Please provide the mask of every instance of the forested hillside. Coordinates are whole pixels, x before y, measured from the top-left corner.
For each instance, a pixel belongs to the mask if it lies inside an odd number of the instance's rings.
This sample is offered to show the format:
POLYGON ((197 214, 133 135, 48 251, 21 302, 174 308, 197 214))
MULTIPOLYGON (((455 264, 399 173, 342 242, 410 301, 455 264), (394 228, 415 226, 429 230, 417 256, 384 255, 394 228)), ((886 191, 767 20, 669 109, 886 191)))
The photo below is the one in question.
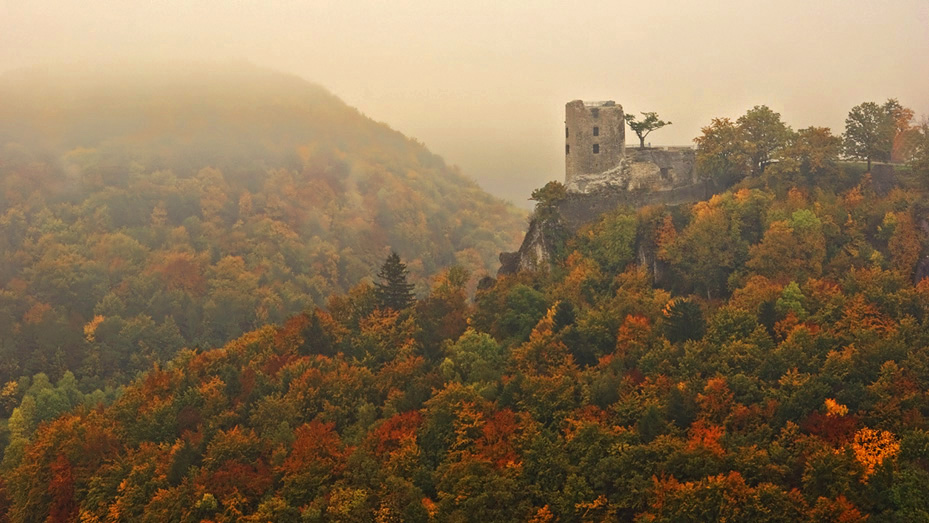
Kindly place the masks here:
MULTIPOLYGON (((898 187, 882 194, 862 166, 838 163, 839 145, 827 130, 802 130, 773 151, 777 161, 751 174, 750 154, 717 156, 720 177, 744 168, 747 177, 730 191, 692 206, 619 209, 567 239, 561 257, 550 271, 505 276, 481 286, 473 302, 467 300, 465 271, 453 267, 434 279, 428 296, 399 311, 385 305, 387 294, 365 283, 277 326, 264 326, 216 350, 186 350, 169 364, 153 369, 110 406, 76 397, 69 382, 15 383, 8 396, 19 403, 10 422, 10 444, 3 458, 0 497, 11 521, 418 521, 859 522, 926 521, 929 512, 929 280, 913 281, 914 269, 929 244, 926 141, 909 169, 899 168, 898 187), (75 409, 42 425, 37 410, 53 397, 75 409)), ((402 266, 394 259, 384 266, 402 292, 402 266)), ((704 130, 703 140, 731 122, 721 120, 704 130)), ((732 151, 752 142, 717 143, 732 151)))
POLYGON ((322 88, 294 77, 245 66, 157 65, 133 72, 37 70, 9 73, 0 78, 0 384, 42 371, 55 381, 71 371, 87 390, 116 383, 171 357, 182 347, 214 347, 266 323, 279 322, 373 275, 391 248, 403 256, 420 291, 425 291, 427 278, 449 265, 462 265, 478 275, 496 271, 498 253, 516 245, 525 226, 523 213, 490 196, 419 143, 365 117, 322 88))

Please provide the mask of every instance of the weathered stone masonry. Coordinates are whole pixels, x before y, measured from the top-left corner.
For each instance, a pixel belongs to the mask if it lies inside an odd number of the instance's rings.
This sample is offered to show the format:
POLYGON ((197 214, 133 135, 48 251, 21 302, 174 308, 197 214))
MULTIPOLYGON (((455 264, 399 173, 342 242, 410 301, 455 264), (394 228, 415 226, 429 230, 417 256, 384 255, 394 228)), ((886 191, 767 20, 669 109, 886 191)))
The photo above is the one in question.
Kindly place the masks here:
POLYGON ((619 166, 625 154, 625 120, 622 106, 612 101, 600 102, 586 102, 576 100, 565 104, 565 132, 566 136, 565 159, 566 185, 570 185, 576 181, 583 183, 585 177, 614 169, 619 166))

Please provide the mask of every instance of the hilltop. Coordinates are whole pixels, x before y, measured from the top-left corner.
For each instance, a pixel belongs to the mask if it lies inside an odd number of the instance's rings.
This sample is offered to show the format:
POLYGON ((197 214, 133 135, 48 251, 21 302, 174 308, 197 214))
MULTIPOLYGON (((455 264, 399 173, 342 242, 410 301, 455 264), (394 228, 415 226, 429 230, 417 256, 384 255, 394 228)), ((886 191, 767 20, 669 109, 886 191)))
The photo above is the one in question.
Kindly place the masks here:
POLYGON ((363 115, 323 88, 296 77, 244 65, 148 64, 134 68, 100 67, 81 70, 54 68, 14 71, 0 77, 0 382, 42 370, 57 378, 69 369, 86 378, 128 374, 171 356, 182 346, 215 346, 267 322, 279 321, 371 277, 391 249, 403 256, 421 293, 442 267, 459 264, 477 276, 495 271, 498 251, 517 245, 525 214, 491 196, 420 143, 363 115))

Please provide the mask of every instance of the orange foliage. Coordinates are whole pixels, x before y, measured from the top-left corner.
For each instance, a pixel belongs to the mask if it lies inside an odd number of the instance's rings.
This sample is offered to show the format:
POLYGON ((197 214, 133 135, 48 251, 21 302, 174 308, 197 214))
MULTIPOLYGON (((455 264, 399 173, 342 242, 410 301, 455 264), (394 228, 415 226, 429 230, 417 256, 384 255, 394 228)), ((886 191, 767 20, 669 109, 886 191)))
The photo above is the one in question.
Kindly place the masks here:
POLYGON ((41 323, 47 313, 51 311, 52 308, 50 304, 44 303, 36 303, 24 314, 22 319, 24 324, 31 325, 35 325, 41 323))
POLYGON ((52 497, 47 522, 52 523, 63 523, 74 521, 76 517, 78 506, 77 502, 74 498, 75 494, 74 481, 71 464, 64 454, 59 453, 57 458, 51 465, 52 476, 47 490, 52 497))
POLYGON ((810 512, 811 520, 819 522, 852 523, 862 523, 868 520, 868 516, 863 514, 850 502, 845 497, 840 495, 835 499, 829 499, 821 497, 817 500, 815 507, 810 512))
POLYGON ((491 462, 498 468, 505 468, 518 464, 518 455, 514 444, 515 436, 519 428, 519 421, 516 414, 511 409, 505 409, 495 412, 488 417, 481 429, 481 433, 476 443, 477 454, 480 458, 491 462))
POLYGON ((855 433, 852 447, 856 460, 866 468, 865 477, 871 475, 878 466, 888 459, 894 458, 899 452, 900 448, 899 442, 895 435, 888 431, 872 429, 865 427, 855 433))
POLYGON ((697 403, 700 408, 700 415, 707 419, 719 422, 723 421, 728 415, 732 407, 733 401, 733 395, 728 386, 726 379, 722 376, 711 378, 708 380, 703 392, 697 395, 697 403))
POLYGON ((636 358, 642 355, 647 348, 652 332, 650 321, 646 317, 637 315, 627 315, 623 323, 618 330, 616 348, 617 355, 626 358, 636 358))
POLYGON ((380 456, 394 451, 401 447, 405 441, 411 440, 416 442, 417 432, 422 424, 422 414, 418 411, 411 411, 395 415, 388 419, 367 435, 367 443, 372 446, 375 454, 380 456))
POLYGON ((343 446, 340 437, 334 430, 334 423, 324 423, 314 420, 299 427, 295 432, 295 440, 290 454, 279 467, 279 471, 286 475, 294 475, 310 471, 318 470, 333 474, 339 474, 344 466, 344 461, 350 451, 343 446))
POLYGON ((720 426, 706 423, 702 420, 698 420, 691 425, 689 432, 689 437, 687 446, 687 450, 692 451, 700 449, 704 449, 717 456, 721 456, 726 453, 719 441, 725 433, 725 430, 720 426))
POLYGON ((197 295, 203 294, 206 282, 201 264, 192 254, 185 252, 166 254, 165 260, 153 269, 161 277, 169 289, 179 289, 197 295))

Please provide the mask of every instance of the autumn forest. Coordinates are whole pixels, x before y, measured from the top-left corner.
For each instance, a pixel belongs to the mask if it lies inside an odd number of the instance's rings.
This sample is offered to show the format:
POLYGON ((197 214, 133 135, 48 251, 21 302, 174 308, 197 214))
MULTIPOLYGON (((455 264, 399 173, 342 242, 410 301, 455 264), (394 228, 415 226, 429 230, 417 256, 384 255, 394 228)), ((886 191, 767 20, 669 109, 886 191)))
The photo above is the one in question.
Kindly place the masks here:
MULTIPOLYGON (((1 77, 0 120, 0 522, 270 522, 557 522, 890 522, 929 521, 929 281, 929 124, 894 98, 850 107, 845 129, 794 128, 773 109, 759 104, 737 118, 713 118, 695 139, 699 172, 719 193, 695 204, 614 209, 575 233, 552 238, 557 248, 549 267, 496 277, 499 252, 516 249, 527 227, 526 213, 488 194, 420 143, 362 115, 317 85, 258 69, 221 69, 88 81, 63 73, 33 72, 1 77)), ((535 193, 535 219, 556 221, 563 185, 555 181, 535 193)))

